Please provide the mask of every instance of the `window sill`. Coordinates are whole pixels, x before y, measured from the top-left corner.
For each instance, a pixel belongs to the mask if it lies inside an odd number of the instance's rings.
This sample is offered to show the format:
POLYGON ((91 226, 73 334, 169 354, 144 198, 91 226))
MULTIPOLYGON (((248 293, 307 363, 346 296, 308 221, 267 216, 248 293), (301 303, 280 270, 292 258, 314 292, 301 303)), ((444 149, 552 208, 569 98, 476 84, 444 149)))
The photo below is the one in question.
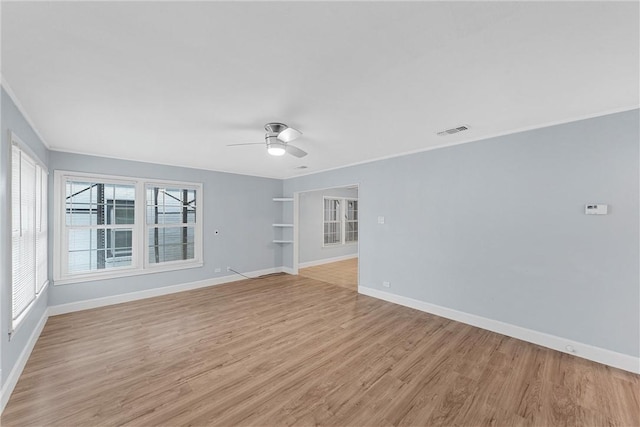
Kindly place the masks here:
POLYGON ((356 242, 340 243, 328 244, 324 244, 322 247, 322 249, 333 248, 337 247, 350 246, 357 246, 358 244, 357 240, 356 242))
POLYGON ((149 267, 145 269, 131 269, 116 271, 105 273, 94 274, 54 279, 53 285, 55 286, 82 283, 119 278, 158 273, 165 272, 187 269, 198 268, 202 267, 205 264, 201 261, 195 261, 193 262, 149 267))

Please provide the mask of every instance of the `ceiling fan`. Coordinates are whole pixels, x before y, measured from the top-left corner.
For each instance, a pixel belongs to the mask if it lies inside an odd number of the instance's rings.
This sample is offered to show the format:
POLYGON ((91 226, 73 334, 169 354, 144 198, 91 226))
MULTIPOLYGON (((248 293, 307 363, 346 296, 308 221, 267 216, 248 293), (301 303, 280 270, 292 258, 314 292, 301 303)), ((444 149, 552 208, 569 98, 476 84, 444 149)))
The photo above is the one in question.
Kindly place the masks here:
MULTIPOLYGON (((289 142, 294 140, 301 136, 303 133, 282 123, 267 123, 264 127, 266 131, 265 140, 267 151, 270 155, 277 156, 281 156, 287 153, 299 158, 306 156, 308 153, 297 147, 288 144, 289 142)), ((227 146, 262 145, 264 143, 241 143, 239 144, 228 144, 227 146)))

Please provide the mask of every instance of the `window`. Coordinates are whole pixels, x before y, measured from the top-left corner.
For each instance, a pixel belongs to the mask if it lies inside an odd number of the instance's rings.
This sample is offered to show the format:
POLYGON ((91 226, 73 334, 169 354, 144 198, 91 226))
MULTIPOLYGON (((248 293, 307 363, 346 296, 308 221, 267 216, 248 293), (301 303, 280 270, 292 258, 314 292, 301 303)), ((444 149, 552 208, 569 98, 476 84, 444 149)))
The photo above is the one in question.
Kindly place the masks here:
POLYGON ((327 245, 342 243, 342 233, 341 217, 340 213, 341 209, 341 199, 324 198, 324 244, 327 245))
POLYGON ((325 197, 324 200, 323 246, 339 245, 350 243, 356 243, 358 240, 358 200, 341 198, 325 197))
POLYGON ((149 180, 108 176, 102 176, 56 171, 55 182, 60 201, 55 211, 59 216, 56 222, 61 224, 60 231, 56 235, 56 247, 60 248, 60 256, 55 259, 54 276, 56 284, 70 283, 94 279, 115 277, 202 266, 202 228, 200 222, 202 184, 167 182, 162 183, 149 180))
POLYGON ((25 151, 23 144, 12 133, 11 183, 12 279, 12 302, 11 306, 12 320, 11 330, 15 330, 44 289, 48 283, 47 258, 47 171, 35 158, 25 151))
POLYGON ((71 274, 130 267, 133 261, 132 254, 135 201, 135 183, 77 180, 69 178, 65 184, 65 222, 67 234, 67 272, 71 274))
POLYGON ((346 204, 345 227, 345 242, 358 242, 358 200, 349 200, 348 198, 345 202, 346 204))
POLYGON ((196 199, 197 190, 193 188, 163 188, 156 185, 147 186, 147 224, 148 248, 148 263, 153 264, 194 259, 195 251, 196 199))

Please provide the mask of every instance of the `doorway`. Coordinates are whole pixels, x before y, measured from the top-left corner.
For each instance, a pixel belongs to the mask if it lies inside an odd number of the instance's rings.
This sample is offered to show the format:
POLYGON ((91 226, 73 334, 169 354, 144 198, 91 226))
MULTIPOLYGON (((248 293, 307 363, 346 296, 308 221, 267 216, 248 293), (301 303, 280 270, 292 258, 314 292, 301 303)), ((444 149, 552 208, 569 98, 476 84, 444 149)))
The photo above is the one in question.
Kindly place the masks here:
POLYGON ((294 257, 294 269, 297 269, 299 275, 352 290, 357 292, 359 265, 359 196, 357 184, 348 186, 329 188, 296 193, 294 197, 295 202, 294 223, 295 230, 294 257))

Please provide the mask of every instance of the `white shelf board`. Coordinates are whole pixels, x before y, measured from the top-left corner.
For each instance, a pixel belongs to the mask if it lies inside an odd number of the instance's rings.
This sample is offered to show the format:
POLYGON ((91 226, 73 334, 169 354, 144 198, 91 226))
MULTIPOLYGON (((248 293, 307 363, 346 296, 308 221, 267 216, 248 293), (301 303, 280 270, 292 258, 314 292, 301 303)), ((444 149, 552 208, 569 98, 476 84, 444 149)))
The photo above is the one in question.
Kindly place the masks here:
POLYGON ((293 224, 287 224, 279 223, 281 224, 275 223, 271 225, 274 227, 293 227, 293 224))
POLYGON ((273 243, 283 243, 281 244, 293 243, 293 241, 287 240, 273 240, 273 243))
POLYGON ((280 202, 286 202, 293 201, 293 198, 288 198, 285 197, 281 198, 273 198, 273 201, 280 202))

